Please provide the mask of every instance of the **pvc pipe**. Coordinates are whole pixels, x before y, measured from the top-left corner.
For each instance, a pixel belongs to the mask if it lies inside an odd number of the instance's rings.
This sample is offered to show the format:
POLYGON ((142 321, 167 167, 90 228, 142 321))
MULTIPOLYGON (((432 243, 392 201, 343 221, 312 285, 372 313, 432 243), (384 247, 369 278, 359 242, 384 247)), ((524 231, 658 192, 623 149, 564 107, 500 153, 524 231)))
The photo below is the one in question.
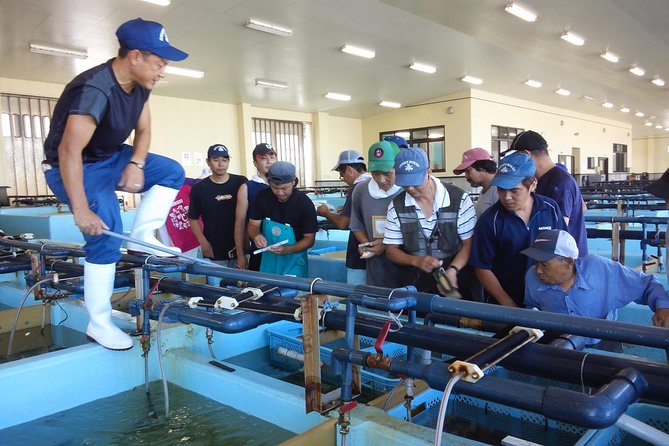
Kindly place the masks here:
MULTIPOLYGON (((345 333, 346 347, 351 350, 353 349, 355 332, 355 320, 357 313, 357 305, 352 302, 349 299, 346 304, 346 322, 345 333)), ((345 362, 342 377, 341 398, 344 403, 350 402, 352 400, 353 378, 352 364, 349 362, 345 362)))
MULTIPOLYGON (((500 364, 508 369, 552 379, 579 384, 594 386, 602 385, 621 369, 632 367, 640 371, 648 381, 649 390, 645 398, 658 402, 669 402, 669 366, 645 361, 588 352, 566 350, 536 343, 530 343, 503 360, 500 364)), ((388 333, 388 341, 447 354, 460 358, 467 358, 497 341, 487 336, 477 335, 441 328, 404 324, 402 331, 388 333)), ((358 335, 376 337, 384 322, 361 313, 357 318, 355 330, 358 335)), ((330 329, 344 330, 345 318, 341 311, 331 311, 325 321, 325 326, 330 329)))
POLYGON ((619 428, 639 438, 656 446, 665 446, 669 444, 669 434, 659 430, 630 416, 623 413, 615 424, 619 428))
MULTIPOLYGON (((633 402, 647 391, 647 383, 641 373, 628 367, 616 374, 609 382, 591 395, 552 386, 544 387, 492 376, 487 376, 475 383, 459 382, 455 387, 456 392, 545 415, 548 418, 592 429, 600 429, 614 424, 633 402)), ((451 377, 446 362, 436 362, 428 366, 406 361, 400 357, 393 360, 390 364, 390 372, 425 380, 431 388, 441 390, 445 388, 451 377)), ((354 351, 343 348, 336 348, 333 352, 333 357, 341 361, 347 361, 357 364, 366 365, 367 356, 374 356, 370 352, 354 351)))
POLYGON ((585 215, 585 222, 612 223, 617 222, 624 223, 635 223, 658 224, 662 225, 666 224, 666 218, 649 216, 589 216, 585 215))

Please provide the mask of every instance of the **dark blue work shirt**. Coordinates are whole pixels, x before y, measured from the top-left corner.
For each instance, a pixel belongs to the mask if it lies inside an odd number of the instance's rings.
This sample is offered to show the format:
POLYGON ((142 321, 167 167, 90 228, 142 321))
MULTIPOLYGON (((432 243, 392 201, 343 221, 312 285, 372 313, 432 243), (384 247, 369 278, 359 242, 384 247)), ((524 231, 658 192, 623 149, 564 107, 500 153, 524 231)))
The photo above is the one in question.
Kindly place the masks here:
POLYGON ((85 163, 99 161, 107 158, 120 149, 135 127, 151 91, 137 86, 129 94, 120 85, 112 71, 112 59, 105 63, 92 68, 76 76, 65 88, 54 109, 49 132, 44 145, 46 162, 50 164, 58 164, 58 151, 69 115, 90 115, 95 119, 97 126, 89 142, 83 151, 82 157, 85 163))
POLYGON ((476 268, 487 269, 492 271, 508 295, 515 301, 518 306, 523 307, 523 301, 525 292, 524 281, 527 269, 534 264, 533 260, 519 252, 530 246, 540 232, 553 229, 566 229, 563 217, 555 201, 547 197, 532 193, 534 201, 528 225, 514 212, 510 212, 498 201, 484 212, 478 220, 475 227, 469 264, 476 268))

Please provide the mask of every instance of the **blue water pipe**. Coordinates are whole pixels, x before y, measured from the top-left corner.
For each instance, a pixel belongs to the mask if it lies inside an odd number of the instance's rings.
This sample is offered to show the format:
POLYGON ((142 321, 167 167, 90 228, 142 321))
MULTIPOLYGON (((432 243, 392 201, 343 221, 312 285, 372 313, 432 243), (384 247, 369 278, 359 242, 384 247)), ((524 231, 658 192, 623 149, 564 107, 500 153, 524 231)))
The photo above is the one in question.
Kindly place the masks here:
MULTIPOLYGON (((542 414, 549 418, 591 429, 600 429, 613 425, 624 412, 647 391, 648 385, 642 374, 632 368, 627 368, 615 374, 611 380, 591 395, 553 386, 544 387, 513 380, 491 376, 486 376, 475 383, 459 381, 454 388, 455 392, 542 414)), ((441 390, 445 388, 452 375, 448 371, 449 364, 442 362, 434 362, 428 365, 407 361, 401 358, 394 358, 390 364, 389 371, 400 375, 412 377, 426 381, 431 388, 441 390)), ((339 347, 333 351, 333 356, 336 360, 349 362, 363 366, 367 364, 367 358, 375 355, 368 352, 351 350, 339 347)))

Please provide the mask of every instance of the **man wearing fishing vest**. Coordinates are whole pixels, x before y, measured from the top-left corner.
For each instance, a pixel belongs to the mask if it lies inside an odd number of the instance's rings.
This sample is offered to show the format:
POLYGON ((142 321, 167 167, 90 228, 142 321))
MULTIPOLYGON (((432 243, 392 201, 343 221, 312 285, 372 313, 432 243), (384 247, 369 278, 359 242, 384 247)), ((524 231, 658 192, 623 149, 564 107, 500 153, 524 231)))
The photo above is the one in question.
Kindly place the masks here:
POLYGON ((471 239, 476 220, 473 202, 467 193, 455 186, 443 183, 431 174, 427 155, 424 150, 418 147, 410 147, 399 152, 395 159, 396 184, 405 189, 389 204, 384 235, 384 242, 388 259, 401 267, 404 275, 402 285, 415 285, 420 291, 437 293, 437 285, 433 273, 441 267, 445 269, 447 278, 453 286, 459 287, 464 298, 471 298, 469 287, 472 274, 465 268, 468 262, 471 246, 471 239))

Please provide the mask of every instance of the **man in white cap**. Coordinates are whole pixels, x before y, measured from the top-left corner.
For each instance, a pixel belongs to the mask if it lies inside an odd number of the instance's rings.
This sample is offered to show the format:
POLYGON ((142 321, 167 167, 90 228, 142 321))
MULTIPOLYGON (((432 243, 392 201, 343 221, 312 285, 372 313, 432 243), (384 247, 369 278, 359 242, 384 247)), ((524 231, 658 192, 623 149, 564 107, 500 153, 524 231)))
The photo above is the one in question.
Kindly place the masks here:
MULTIPOLYGON (((317 214, 325 218, 339 229, 348 229, 351 215, 352 193, 357 184, 371 178, 367 172, 364 157, 358 152, 354 150, 345 150, 340 153, 338 161, 332 170, 338 172, 342 180, 346 183, 348 187, 344 204, 340 212, 336 213, 330 211, 327 205, 322 205, 317 208, 317 214)), ((346 256, 347 278, 347 283, 352 284, 365 284, 365 276, 366 262, 360 258, 358 251, 358 242, 351 232, 349 235, 346 256)))
POLYGON ((475 210, 478 219, 484 211, 497 202, 499 198, 496 187, 491 187, 493 178, 496 172, 496 164, 489 152, 481 148, 473 148, 464 152, 462 156, 462 162, 452 171, 456 175, 460 175, 464 173, 466 179, 472 187, 482 187, 481 192, 475 204, 475 210))
MULTIPOLYGON (((648 305, 655 313, 651 322, 656 326, 669 327, 669 297, 664 289, 654 276, 640 272, 609 259, 596 255, 589 255, 579 258, 579 252, 575 239, 567 231, 554 229, 539 233, 535 241, 521 253, 533 259, 537 263, 527 271, 525 279, 525 306, 545 311, 611 320, 617 320, 617 310, 631 302, 648 305)), ((586 338, 586 345, 596 345, 600 339, 586 338)))
MULTIPOLYGON (((150 153, 151 120, 148 100, 154 86, 163 79, 168 62, 184 60, 188 54, 172 46, 162 24, 137 18, 123 23, 116 32, 120 47, 117 57, 81 73, 66 86, 54 110, 50 130, 44 145, 45 158, 44 167, 47 184, 59 200, 69 205, 76 225, 84 235, 86 256, 84 266, 84 300, 91 319, 86 331, 88 337, 109 349, 124 350, 133 347, 132 339, 112 323, 110 298, 113 292, 116 263, 120 257, 121 239, 103 235, 102 230, 124 233, 116 190, 144 194, 134 220, 131 237, 164 248, 168 248, 156 239, 154 231, 164 225, 173 201, 185 179, 184 169, 174 160, 150 153), (133 147, 124 143, 134 131, 133 147)), ((169 254, 132 243, 128 249, 164 256, 169 254)))

